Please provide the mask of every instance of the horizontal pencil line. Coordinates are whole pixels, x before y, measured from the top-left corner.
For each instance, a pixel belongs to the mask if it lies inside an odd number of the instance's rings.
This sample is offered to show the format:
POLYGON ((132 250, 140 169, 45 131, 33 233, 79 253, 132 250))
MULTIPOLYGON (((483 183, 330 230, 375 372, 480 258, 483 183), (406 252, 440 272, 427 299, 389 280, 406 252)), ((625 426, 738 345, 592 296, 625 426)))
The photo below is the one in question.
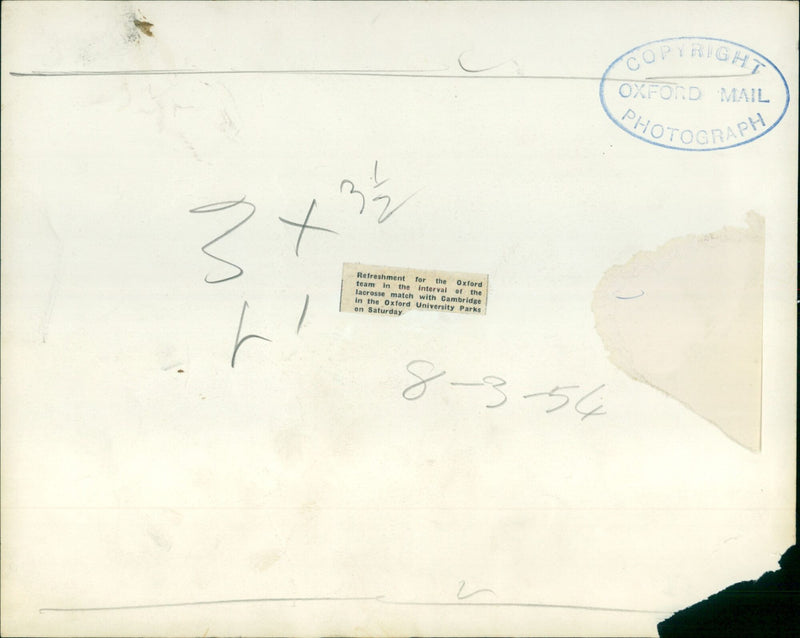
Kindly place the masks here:
POLYGON ((260 598, 226 599, 202 601, 193 601, 136 605, 125 605, 98 607, 52 608, 40 608, 39 613, 56 612, 83 612, 106 611, 134 610, 212 605, 231 604, 276 602, 338 602, 357 601, 376 600, 376 597, 278 597, 274 598, 260 598))
POLYGON ((644 79, 654 81, 678 79, 684 80, 699 79, 717 79, 732 78, 753 77, 754 74, 750 73, 744 74, 727 74, 713 75, 715 74, 707 75, 687 75, 665 76, 649 76, 644 79))
POLYGON ((11 71, 10 75, 16 77, 38 77, 42 78, 73 77, 145 76, 172 75, 291 75, 371 77, 420 78, 437 79, 488 79, 505 80, 516 79, 539 80, 571 80, 637 82, 661 82, 684 79, 702 79, 748 77, 752 74, 685 76, 665 76, 641 78, 617 78, 597 76, 501 74, 467 73, 454 74, 446 73, 441 70, 424 71, 412 70, 387 70, 353 69, 349 70, 327 69, 236 69, 224 70, 162 69, 140 70, 130 69, 128 70, 81 71, 76 70, 62 71, 31 71, 25 72, 11 71))
POLYGON ((384 511, 388 510, 399 511, 565 511, 626 511, 630 512, 647 511, 750 511, 755 512, 793 510, 791 506, 769 507, 622 507, 595 507, 521 506, 495 507, 457 506, 446 507, 440 506, 315 506, 311 508, 304 506, 208 506, 151 505, 149 506, 0 506, 0 511, 15 510, 98 511, 177 510, 206 511, 231 510, 254 511, 296 511, 312 509, 316 511, 384 511))
POLYGON ((376 602, 387 605, 407 606, 458 607, 497 607, 563 609, 625 613, 669 614, 673 611, 622 608, 595 606, 526 602, 467 602, 463 601, 451 602, 421 601, 392 600, 382 596, 358 597, 280 597, 258 598, 228 599, 149 604, 87 607, 57 608, 53 607, 40 609, 38 613, 120 611, 232 604, 239 604, 317 602, 376 602))

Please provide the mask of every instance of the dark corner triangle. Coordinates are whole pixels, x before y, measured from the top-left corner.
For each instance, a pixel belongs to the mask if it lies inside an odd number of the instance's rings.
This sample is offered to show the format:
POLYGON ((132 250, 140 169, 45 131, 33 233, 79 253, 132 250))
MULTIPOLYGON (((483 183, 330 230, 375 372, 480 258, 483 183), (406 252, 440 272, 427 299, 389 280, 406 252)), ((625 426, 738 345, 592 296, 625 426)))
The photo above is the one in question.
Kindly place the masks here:
POLYGON ((800 550, 793 544, 779 560, 780 570, 765 573, 757 580, 737 583, 686 609, 680 611, 657 625, 660 638, 737 638, 741 637, 788 638, 800 638, 800 550))

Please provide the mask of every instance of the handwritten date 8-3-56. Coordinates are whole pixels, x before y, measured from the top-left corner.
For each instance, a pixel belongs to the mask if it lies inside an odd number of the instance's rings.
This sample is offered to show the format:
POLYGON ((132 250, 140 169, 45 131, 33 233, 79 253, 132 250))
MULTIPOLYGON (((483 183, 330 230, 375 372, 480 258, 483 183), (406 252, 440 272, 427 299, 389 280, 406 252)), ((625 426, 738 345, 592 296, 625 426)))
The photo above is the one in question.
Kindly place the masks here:
MULTIPOLYGON (((600 384, 587 392, 585 387, 578 385, 556 385, 551 390, 534 392, 521 395, 522 399, 536 399, 546 415, 558 411, 571 404, 575 412, 581 416, 581 422, 589 417, 606 415, 601 395, 606 384, 600 384)), ((401 394, 404 399, 411 401, 420 399, 426 393, 429 384, 447 375, 446 370, 438 371, 432 362, 422 359, 414 359, 406 365, 407 372, 417 379, 403 390, 401 394)), ((509 399, 506 389, 507 381, 501 377, 494 375, 487 375, 476 381, 449 381, 450 387, 470 387, 479 389, 480 395, 485 407, 489 409, 499 408, 507 403, 509 399)))

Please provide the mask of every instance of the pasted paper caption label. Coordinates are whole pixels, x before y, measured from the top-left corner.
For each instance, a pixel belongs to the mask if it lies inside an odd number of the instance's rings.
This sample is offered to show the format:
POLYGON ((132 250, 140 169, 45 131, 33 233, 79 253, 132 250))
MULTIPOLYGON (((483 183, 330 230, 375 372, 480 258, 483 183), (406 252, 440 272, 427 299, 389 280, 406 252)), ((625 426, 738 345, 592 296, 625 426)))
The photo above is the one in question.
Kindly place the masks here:
POLYGON ((447 312, 465 314, 485 314, 488 295, 488 275, 470 273, 378 266, 350 263, 343 264, 340 311, 377 315, 398 316, 406 312, 417 310, 447 312))

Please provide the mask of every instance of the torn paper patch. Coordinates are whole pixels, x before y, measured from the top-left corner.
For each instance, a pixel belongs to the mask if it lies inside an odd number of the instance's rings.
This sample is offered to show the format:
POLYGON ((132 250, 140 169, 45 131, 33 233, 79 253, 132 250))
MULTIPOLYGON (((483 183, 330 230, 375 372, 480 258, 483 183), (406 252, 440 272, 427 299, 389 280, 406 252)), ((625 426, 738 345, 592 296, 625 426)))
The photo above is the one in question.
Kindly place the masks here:
POLYGON ((597 286, 592 305, 597 329, 613 363, 633 378, 660 389, 715 425, 736 442, 754 451, 760 450, 764 245, 764 218, 750 211, 747 216, 748 228, 728 227, 707 235, 676 238, 654 251, 639 252, 626 265, 610 267, 597 286))

